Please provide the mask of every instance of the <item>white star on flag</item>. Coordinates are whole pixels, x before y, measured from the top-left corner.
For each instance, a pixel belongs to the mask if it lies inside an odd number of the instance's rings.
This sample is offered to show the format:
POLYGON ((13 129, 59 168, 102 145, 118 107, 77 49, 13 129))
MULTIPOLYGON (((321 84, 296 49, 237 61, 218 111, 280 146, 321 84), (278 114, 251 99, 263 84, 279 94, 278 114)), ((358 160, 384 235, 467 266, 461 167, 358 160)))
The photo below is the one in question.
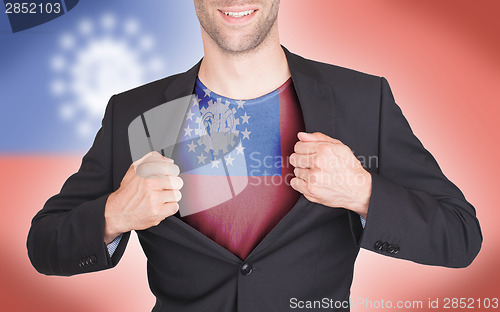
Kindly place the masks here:
POLYGON ((219 165, 221 161, 219 160, 214 160, 210 163, 212 163, 212 168, 215 168, 213 167, 219 168, 218 165, 219 165))
POLYGON ((207 88, 206 87, 203 91, 205 92, 205 96, 210 97, 211 93, 211 91, 207 88))
POLYGON ((191 120, 192 122, 192 118, 194 115, 195 114, 191 112, 191 111, 190 109, 189 112, 187 114, 187 120, 191 120))
POLYGON ((191 132, 195 129, 191 129, 188 124, 187 128, 183 129, 185 130, 185 136, 189 135, 191 138, 191 132))
POLYGON ((242 100, 239 100, 237 101, 236 102, 238 106, 237 108, 242 108, 243 110, 243 104, 246 102, 242 100))
POLYGON ((225 159, 228 164, 229 165, 233 165, 233 160, 234 162, 235 158, 232 158, 231 155, 228 155, 225 159))
POLYGON ((193 142, 195 141, 191 141, 191 143, 187 145, 189 148, 188 152, 192 152, 191 151, 195 152, 195 149, 197 145, 193 142))
POLYGON ((199 102, 201 101, 196 94, 195 96, 194 94, 193 103, 193 107, 197 107, 195 106, 199 107, 199 102))
POLYGON ((251 139, 249 138, 249 134, 251 134, 251 133, 246 127, 245 131, 241 132, 243 135, 243 139, 248 138, 246 139, 251 139))
POLYGON ((202 163, 205 164, 205 159, 208 157, 204 156, 203 151, 202 154, 198 156, 197 157, 199 161, 198 163, 202 163))
POLYGON ((237 155, 244 155, 243 150, 246 148, 242 146, 240 141, 240 144, 236 147, 237 153, 237 155))
POLYGON ((245 115, 240 117, 242 118, 243 121, 242 124, 246 123, 249 124, 249 121, 248 121, 251 116, 248 116, 246 112, 245 111, 245 115))

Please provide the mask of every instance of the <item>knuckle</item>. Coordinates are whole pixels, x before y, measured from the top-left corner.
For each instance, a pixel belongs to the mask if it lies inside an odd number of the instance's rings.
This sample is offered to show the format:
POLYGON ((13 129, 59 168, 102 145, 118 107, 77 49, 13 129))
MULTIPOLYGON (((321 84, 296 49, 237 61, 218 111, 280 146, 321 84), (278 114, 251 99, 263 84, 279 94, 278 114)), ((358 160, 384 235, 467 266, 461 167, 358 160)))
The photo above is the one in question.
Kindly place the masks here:
POLYGON ((295 153, 299 153, 302 149, 303 144, 301 144, 303 143, 299 141, 295 143, 294 147, 294 151, 295 153))
POLYGON ((182 196, 181 192, 178 190, 174 190, 173 193, 173 199, 174 197, 173 201, 177 202, 181 200, 182 196))
POLYGON ((166 211, 168 215, 168 216, 173 215, 179 210, 179 206, 178 203, 174 202, 176 203, 168 203, 165 205, 166 211))
POLYGON ((171 189, 177 190, 182 188, 184 182, 183 181, 181 177, 176 176, 174 177, 169 177, 169 179, 167 182, 168 187, 171 189))
POLYGON ((175 164, 174 163, 170 163, 168 164, 167 165, 167 175, 172 176, 178 176, 180 172, 180 168, 175 164))
POLYGON ((177 182, 178 180, 178 186, 179 184, 178 188, 180 189, 184 186, 184 182, 182 178, 180 177, 176 177, 177 182))
POLYGON ((294 144, 294 152, 298 152, 298 143, 300 142, 298 142, 294 144))

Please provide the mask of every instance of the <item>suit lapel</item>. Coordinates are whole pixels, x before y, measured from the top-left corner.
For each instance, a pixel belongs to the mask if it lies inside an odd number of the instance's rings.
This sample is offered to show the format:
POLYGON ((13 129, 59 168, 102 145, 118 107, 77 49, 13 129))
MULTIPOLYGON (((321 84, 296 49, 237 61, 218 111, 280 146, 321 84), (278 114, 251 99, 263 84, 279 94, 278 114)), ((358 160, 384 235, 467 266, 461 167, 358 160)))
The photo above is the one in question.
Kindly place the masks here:
POLYGON ((176 75, 173 80, 165 90, 164 93, 166 101, 171 101, 181 97, 187 96, 193 94, 196 80, 201 63, 201 60, 186 72, 176 75))
POLYGON ((334 118, 335 114, 335 103, 332 91, 330 87, 322 82, 321 74, 310 64, 311 61, 305 59, 288 51, 285 47, 282 47, 286 54, 294 86, 298 96, 304 120, 305 126, 307 132, 321 132, 333 137, 335 126, 334 118))
MULTIPOLYGON (((299 101, 304 120, 306 132, 321 132, 333 137, 335 124, 334 120, 335 106, 332 89, 321 81, 321 74, 305 59, 290 52, 282 46, 286 56, 294 85, 299 101)), ((247 259, 252 257, 268 247, 307 213, 311 203, 302 195, 292 209, 258 245, 249 255, 247 259)), ((196 65, 186 72, 177 76, 165 91, 166 102, 192 94, 201 62, 201 59, 196 65)), ((181 230, 184 229, 189 236, 198 243, 211 248, 216 253, 232 261, 239 260, 236 256, 175 216, 171 216, 163 221, 181 230)), ((161 232, 161 227, 156 227, 155 232, 161 232)), ((179 129, 178 136, 183 129, 179 129)))

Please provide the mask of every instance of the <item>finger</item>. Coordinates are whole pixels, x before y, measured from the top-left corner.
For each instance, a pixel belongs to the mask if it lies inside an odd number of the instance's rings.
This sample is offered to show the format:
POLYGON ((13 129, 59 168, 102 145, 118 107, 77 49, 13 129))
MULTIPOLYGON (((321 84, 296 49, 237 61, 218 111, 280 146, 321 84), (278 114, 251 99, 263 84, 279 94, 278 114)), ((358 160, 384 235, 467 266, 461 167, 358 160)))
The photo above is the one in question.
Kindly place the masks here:
POLYGON ((177 176, 180 172, 180 168, 175 164, 163 161, 158 162, 145 162, 136 167, 136 173, 137 175, 143 178, 161 178, 165 176, 177 176))
POLYGON ((142 164, 150 162, 161 162, 170 163, 174 163, 174 160, 169 158, 167 158, 164 156, 155 151, 150 153, 153 153, 148 157, 144 159, 141 163, 142 164))
POLYGON ((294 152, 300 154, 309 154, 316 153, 316 150, 315 145, 318 143, 314 142, 299 141, 295 143, 294 148, 294 152))
POLYGON ((168 217, 174 215, 179 209, 179 204, 176 202, 167 202, 163 204, 164 210, 165 208, 166 216, 168 217))
POLYGON ((313 197, 310 193, 308 189, 308 183, 300 178, 295 177, 290 180, 290 184, 292 188, 299 192, 308 197, 313 197))
POLYGON ((177 176, 168 176, 164 179, 161 179, 162 183, 161 184, 160 190, 180 190, 183 186, 183 181, 181 177, 177 176))
POLYGON ((302 180, 307 181, 309 180, 309 175, 310 169, 306 169, 297 167, 294 170, 294 175, 302 180))
POLYGON ((308 183, 309 186, 321 186, 326 180, 325 181, 325 176, 321 174, 321 172, 315 169, 311 169, 295 168, 294 171, 295 176, 308 183))
POLYGON ((299 140, 307 142, 325 142, 338 143, 342 143, 341 141, 328 136, 320 132, 309 133, 303 132, 299 132, 298 135, 299 140))
POLYGON ((167 191, 162 191, 160 195, 160 200, 162 203, 175 202, 179 202, 182 197, 182 195, 180 191, 178 190, 169 190, 167 191))
POLYGON ((291 179, 290 184, 294 189, 304 195, 305 198, 312 202, 319 202, 319 201, 316 197, 312 196, 308 190, 308 183, 305 181, 299 178, 296 177, 291 179))
POLYGON ((157 154, 161 156, 157 151, 150 151, 150 152, 144 155, 139 159, 133 162, 133 163, 135 166, 139 166, 142 163, 147 159, 151 157, 157 157, 157 154))
POLYGON ((164 161, 169 162, 167 163, 172 163, 173 165, 174 161, 173 159, 162 156, 164 161))
POLYGON ((313 168, 314 166, 315 159, 315 155, 313 154, 306 155, 302 154, 292 153, 289 159, 290 164, 297 168, 313 168))
MULTIPOLYGON (((336 146, 330 142, 326 142, 320 141, 322 142, 312 141, 298 141, 294 146, 294 152, 300 154, 310 154, 319 153, 328 148, 336 146)), ((340 144, 338 143, 333 143, 336 144, 340 144)))

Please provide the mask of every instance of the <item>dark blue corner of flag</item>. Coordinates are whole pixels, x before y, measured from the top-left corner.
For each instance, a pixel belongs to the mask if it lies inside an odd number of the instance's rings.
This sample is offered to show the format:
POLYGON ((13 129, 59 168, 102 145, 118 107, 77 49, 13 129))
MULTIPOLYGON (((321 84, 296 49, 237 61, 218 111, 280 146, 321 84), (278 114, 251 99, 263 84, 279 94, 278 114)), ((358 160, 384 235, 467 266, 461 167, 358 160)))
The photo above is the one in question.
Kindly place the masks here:
POLYGON ((14 33, 35 27, 50 21, 64 14, 75 7, 80 0, 44 0, 31 0, 29 3, 24 0, 4 0, 5 12, 8 16, 9 22, 14 33))

